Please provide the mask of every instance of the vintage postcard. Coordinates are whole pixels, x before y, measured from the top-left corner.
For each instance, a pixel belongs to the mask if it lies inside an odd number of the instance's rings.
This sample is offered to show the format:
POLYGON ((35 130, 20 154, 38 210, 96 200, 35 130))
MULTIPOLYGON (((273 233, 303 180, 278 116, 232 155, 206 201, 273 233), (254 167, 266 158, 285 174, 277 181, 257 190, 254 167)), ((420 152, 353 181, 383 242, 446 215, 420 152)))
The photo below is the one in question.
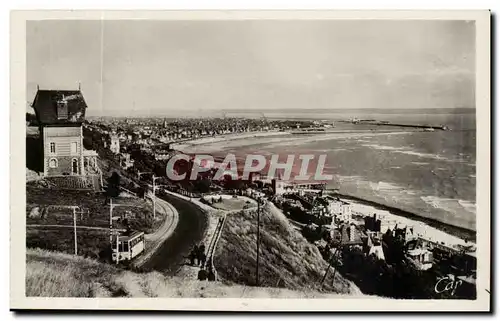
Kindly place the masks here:
POLYGON ((15 11, 11 16, 11 309, 283 311, 490 311, 490 11, 470 11, 15 11))

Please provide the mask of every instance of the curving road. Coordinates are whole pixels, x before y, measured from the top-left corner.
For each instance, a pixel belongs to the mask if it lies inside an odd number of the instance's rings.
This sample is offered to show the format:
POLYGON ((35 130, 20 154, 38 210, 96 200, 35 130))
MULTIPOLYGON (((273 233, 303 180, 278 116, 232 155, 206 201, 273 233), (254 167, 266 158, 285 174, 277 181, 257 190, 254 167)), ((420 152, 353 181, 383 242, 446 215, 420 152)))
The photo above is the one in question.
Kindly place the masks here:
POLYGON ((156 246, 150 251, 148 255, 141 255, 141 261, 134 262, 135 265, 145 270, 156 270, 173 276, 184 264, 193 246, 201 241, 207 227, 207 216, 198 206, 189 201, 173 195, 169 194, 157 199, 157 206, 161 201, 162 206, 169 210, 177 212, 178 221, 174 228, 168 229, 168 233, 163 233, 161 237, 157 239, 156 246))
POLYGON ((162 212, 165 217, 164 221, 161 227, 153 233, 145 235, 146 247, 143 254, 133 261, 132 265, 137 268, 143 267, 150 259, 156 255, 156 253, 160 247, 174 232, 177 225, 179 221, 179 213, 176 208, 167 202, 157 197, 156 200, 157 211, 162 212))

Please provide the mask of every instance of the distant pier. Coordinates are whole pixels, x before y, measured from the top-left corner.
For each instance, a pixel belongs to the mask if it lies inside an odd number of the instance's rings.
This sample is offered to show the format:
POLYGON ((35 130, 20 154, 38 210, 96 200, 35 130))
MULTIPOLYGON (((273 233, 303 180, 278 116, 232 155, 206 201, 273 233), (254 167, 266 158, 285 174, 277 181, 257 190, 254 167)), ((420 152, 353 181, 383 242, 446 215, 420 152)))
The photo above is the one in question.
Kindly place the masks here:
POLYGON ((447 126, 443 125, 437 126, 425 125, 421 125, 401 124, 396 123, 380 122, 375 122, 371 124, 386 126, 402 127, 413 128, 418 128, 426 130, 450 130, 447 126))
POLYGON ((448 126, 444 125, 434 126, 436 125, 424 125, 408 124, 392 123, 388 121, 377 121, 370 119, 358 119, 354 118, 354 119, 347 121, 343 121, 345 122, 349 122, 355 124, 365 124, 383 126, 401 127, 408 128, 417 128, 430 131, 439 130, 444 130, 446 131, 451 129, 448 126))

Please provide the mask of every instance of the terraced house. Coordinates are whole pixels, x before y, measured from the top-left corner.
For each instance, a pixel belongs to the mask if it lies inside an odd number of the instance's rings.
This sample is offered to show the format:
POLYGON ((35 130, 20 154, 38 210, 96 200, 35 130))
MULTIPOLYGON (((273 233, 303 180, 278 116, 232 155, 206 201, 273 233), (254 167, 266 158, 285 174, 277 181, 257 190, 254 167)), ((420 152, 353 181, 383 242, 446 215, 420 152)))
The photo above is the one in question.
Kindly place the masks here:
POLYGON ((34 109, 39 126, 39 130, 43 152, 43 159, 41 159, 44 177, 73 176, 83 177, 88 176, 99 175, 100 171, 97 164, 97 153, 92 150, 86 150, 83 146, 83 142, 82 125, 85 119, 85 112, 87 105, 80 89, 76 90, 42 90, 38 89, 32 105, 34 109))

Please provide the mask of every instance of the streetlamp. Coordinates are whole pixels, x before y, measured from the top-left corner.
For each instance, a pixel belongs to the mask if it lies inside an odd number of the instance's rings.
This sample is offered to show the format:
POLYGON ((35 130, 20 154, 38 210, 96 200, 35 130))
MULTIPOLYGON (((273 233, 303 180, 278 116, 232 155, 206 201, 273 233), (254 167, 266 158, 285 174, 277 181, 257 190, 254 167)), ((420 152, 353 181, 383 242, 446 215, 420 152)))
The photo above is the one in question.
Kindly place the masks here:
MULTIPOLYGON (((157 179, 161 178, 160 177, 156 177, 153 173, 152 180, 152 184, 153 194, 152 198, 153 202, 153 218, 156 219, 156 199, 155 195, 156 187, 155 183, 157 179)), ((151 172, 138 172, 138 178, 140 181, 140 176, 144 174, 151 174, 151 172)))
POLYGON ((152 172, 139 172, 138 170, 137 174, 139 182, 140 180, 141 175, 145 174, 149 174, 152 172))
POLYGON ((154 221, 156 218, 156 198, 155 194, 156 190, 156 186, 155 184, 156 180, 160 178, 161 177, 155 177, 154 173, 152 178, 153 186, 153 198, 152 196, 153 202, 153 215, 154 221))
POLYGON ((141 175, 146 174, 151 174, 151 172, 138 172, 137 174, 138 176, 138 180, 140 180, 141 175))

